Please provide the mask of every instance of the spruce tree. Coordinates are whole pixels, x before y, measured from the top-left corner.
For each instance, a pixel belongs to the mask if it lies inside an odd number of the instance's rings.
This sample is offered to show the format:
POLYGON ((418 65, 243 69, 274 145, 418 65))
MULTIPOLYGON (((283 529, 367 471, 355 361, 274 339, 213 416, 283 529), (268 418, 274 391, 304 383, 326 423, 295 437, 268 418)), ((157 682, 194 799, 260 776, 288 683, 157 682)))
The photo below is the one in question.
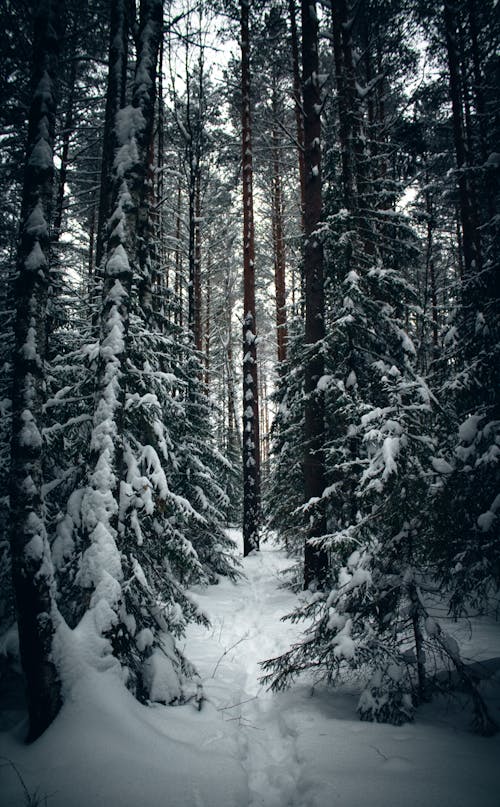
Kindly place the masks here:
POLYGON ((53 720, 61 706, 61 688, 59 674, 53 655, 54 638, 61 621, 56 604, 53 569, 44 521, 42 485, 42 440, 46 342, 46 320, 50 257, 50 227, 54 186, 53 156, 57 99, 56 88, 62 32, 62 15, 50 0, 45 0, 38 5, 35 15, 30 108, 22 200, 21 223, 17 255, 17 274, 14 293, 16 306, 15 339, 12 367, 12 427, 9 488, 10 504, 10 550, 22 665, 26 683, 29 717, 29 740, 35 740, 53 720))

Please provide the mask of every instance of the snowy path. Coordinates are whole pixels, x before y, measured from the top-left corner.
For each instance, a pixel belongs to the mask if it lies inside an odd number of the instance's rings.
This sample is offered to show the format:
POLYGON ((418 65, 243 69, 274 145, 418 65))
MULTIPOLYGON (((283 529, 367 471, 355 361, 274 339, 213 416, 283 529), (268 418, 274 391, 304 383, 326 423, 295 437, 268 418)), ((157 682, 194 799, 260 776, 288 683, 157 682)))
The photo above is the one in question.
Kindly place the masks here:
MULTIPOLYGON (((273 695, 259 686, 259 661, 284 651, 300 633, 300 626, 280 622, 280 617, 293 609, 297 597, 279 586, 279 573, 290 562, 270 544, 263 544, 261 552, 242 561, 246 578, 235 584, 227 581, 191 593, 212 621, 209 629, 191 625, 187 634, 185 652, 202 677, 205 699, 200 712, 193 701, 177 707, 139 704, 112 672, 89 670, 78 679, 57 719, 40 740, 30 746, 23 745, 23 723, 0 735, 0 807, 20 807, 27 802, 19 779, 9 761, 14 763, 30 793, 38 792, 41 804, 54 807, 402 807, 498 807, 500 788, 500 737, 481 739, 467 731, 469 716, 457 705, 444 700, 419 709, 415 723, 399 727, 359 722, 356 713, 357 693, 311 686, 306 677, 298 681, 286 692, 273 695)), ((467 652, 471 658, 500 656, 499 623, 479 623, 476 638, 470 641, 467 652)), ((491 683, 495 718, 500 722, 500 676, 491 683)))
POLYGON ((224 731, 232 733, 234 753, 241 761, 248 783, 248 803, 223 802, 219 807, 376 807, 446 807, 499 807, 500 778, 497 763, 500 741, 477 738, 465 730, 465 719, 458 733, 445 705, 432 705, 420 711, 416 724, 397 727, 359 722, 355 711, 357 695, 348 692, 336 693, 318 686, 313 689, 307 681, 296 683, 287 693, 271 694, 259 684, 260 670, 258 662, 283 652, 300 635, 301 627, 279 619, 294 609, 296 596, 280 586, 279 573, 290 564, 282 552, 266 542, 260 552, 243 560, 245 579, 236 585, 224 580, 217 586, 195 592, 195 597, 212 622, 211 634, 199 628, 190 628, 186 650, 201 674, 208 703, 219 713, 224 731))
POLYGON ((265 544, 262 551, 246 559, 244 567, 246 579, 236 585, 223 581, 215 588, 195 597, 211 619, 213 630, 212 635, 219 658, 215 660, 213 652, 207 652, 207 646, 199 629, 191 629, 186 653, 195 663, 204 681, 205 694, 222 714, 223 720, 237 724, 236 740, 247 776, 250 796, 249 807, 282 807, 286 805, 303 805, 302 801, 296 802, 298 769, 295 732, 288 727, 279 708, 277 699, 259 684, 260 671, 259 662, 287 649, 298 633, 298 627, 280 623, 279 618, 292 610, 295 600, 294 594, 280 588, 279 573, 290 564, 282 553, 265 544), (212 677, 216 666, 216 680, 212 677))

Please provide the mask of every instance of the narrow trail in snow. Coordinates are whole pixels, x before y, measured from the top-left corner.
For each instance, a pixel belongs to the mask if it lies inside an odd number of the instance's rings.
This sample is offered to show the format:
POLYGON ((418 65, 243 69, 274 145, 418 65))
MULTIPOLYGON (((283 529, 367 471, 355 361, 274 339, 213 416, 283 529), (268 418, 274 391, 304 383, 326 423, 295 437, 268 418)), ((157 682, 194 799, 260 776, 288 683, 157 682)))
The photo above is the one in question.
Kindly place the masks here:
MULTIPOLYGON (((283 553, 267 542, 260 552, 242 561, 245 578, 235 583, 222 579, 217 586, 196 587, 191 594, 211 619, 211 628, 191 624, 186 635, 185 654, 199 670, 205 698, 200 712, 194 699, 174 708, 158 704, 143 706, 122 686, 113 669, 84 668, 54 724, 37 742, 27 746, 22 740, 23 724, 11 732, 0 732, 0 757, 12 761, 21 773, 30 793, 48 794, 49 807, 108 807, 115 804, 124 807, 278 807, 439 807, 498 807, 500 738, 479 738, 468 731, 468 718, 461 705, 442 700, 421 707, 416 723, 399 726, 359 722, 356 712, 357 690, 350 682, 335 692, 306 673, 286 692, 271 694, 261 687, 259 661, 283 652, 299 637, 304 625, 280 622, 280 617, 294 610, 298 597, 280 586, 280 572, 290 564, 283 553)), ((0 764, 0 802, 7 807, 18 807, 24 796, 14 769, 0 764)), ((483 623, 479 639, 470 640, 469 654, 498 652, 498 622, 483 623)), ((492 678, 491 701, 500 719, 500 690, 492 678)), ((233 533, 241 550, 241 534, 233 533)))
POLYGON ((289 597, 277 588, 278 554, 264 550, 245 560, 245 569, 248 580, 245 602, 236 618, 240 625, 244 621, 249 627, 249 636, 242 644, 240 660, 246 671, 246 677, 242 689, 245 700, 251 698, 242 707, 242 730, 240 737, 251 797, 249 807, 261 807, 265 795, 267 807, 276 807, 292 804, 297 790, 297 773, 295 739, 287 727, 276 705, 276 699, 258 682, 261 672, 259 661, 274 656, 288 647, 288 641, 277 643, 276 618, 280 598, 286 601, 289 597))
MULTIPOLYGON (((190 704, 183 708, 185 724, 179 720, 171 736, 177 741, 186 735, 198 743, 200 768, 209 782, 212 775, 218 786, 216 801, 207 789, 196 785, 201 774, 193 772, 196 801, 184 803, 198 807, 313 807, 391 807, 402 804, 408 807, 441 807, 450 803, 457 807, 498 807, 498 742, 475 737, 467 731, 467 717, 461 717, 463 729, 457 730, 447 703, 429 705, 414 724, 399 726, 360 722, 356 713, 357 694, 355 686, 334 692, 304 674, 286 693, 271 694, 259 683, 261 661, 284 652, 301 635, 304 625, 279 621, 282 616, 294 610, 298 597, 281 586, 280 572, 291 564, 283 552, 269 542, 262 544, 261 551, 242 560, 245 577, 236 584, 222 578, 218 585, 194 589, 193 596, 211 621, 211 629, 191 625, 187 632, 186 655, 195 665, 201 677, 206 700, 199 717, 190 704)), ((241 548, 241 534, 234 530, 233 537, 241 548)))
POLYGON ((208 592, 196 591, 196 598, 211 620, 212 626, 211 640, 196 652, 201 636, 198 629, 192 630, 188 653, 195 662, 203 678, 206 696, 222 714, 224 721, 235 723, 237 751, 248 778, 249 807, 290 807, 297 805, 299 765, 297 757, 296 732, 288 726, 274 696, 260 684, 261 669, 258 662, 285 651, 299 632, 296 626, 280 622, 280 617, 292 610, 296 599, 291 592, 280 587, 280 572, 291 564, 281 551, 265 543, 261 550, 245 559, 243 569, 246 578, 235 585, 223 580, 208 592))

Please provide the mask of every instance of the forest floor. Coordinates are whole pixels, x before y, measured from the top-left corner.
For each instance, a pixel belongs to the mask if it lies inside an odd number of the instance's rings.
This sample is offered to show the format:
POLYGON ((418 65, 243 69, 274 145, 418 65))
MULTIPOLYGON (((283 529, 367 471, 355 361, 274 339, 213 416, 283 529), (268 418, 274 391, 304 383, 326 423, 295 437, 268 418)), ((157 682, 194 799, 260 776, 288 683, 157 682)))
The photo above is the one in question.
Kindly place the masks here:
MULTIPOLYGON (((28 747, 21 743, 26 720, 14 702, 3 716, 8 729, 0 733, 0 806, 5 807, 37 803, 51 807, 271 807, 498 807, 500 788, 500 736, 485 740, 469 731, 470 712, 459 699, 440 699, 418 710, 415 722, 399 727, 359 722, 356 713, 358 693, 354 684, 335 692, 304 678, 283 693, 271 694, 259 682, 259 661, 283 652, 300 635, 301 627, 279 619, 295 607, 297 595, 282 587, 282 571, 291 563, 270 541, 243 562, 245 578, 235 584, 225 580, 206 589, 196 588, 191 594, 210 618, 211 628, 189 627, 184 653, 195 664, 203 683, 204 698, 200 712, 194 700, 180 707, 140 706, 110 671, 88 671, 77 679, 59 717, 40 740, 28 747), (37 791, 40 802, 28 802, 27 795, 37 791)), ((486 618, 446 625, 459 638, 466 658, 476 661, 500 657, 500 624, 486 618)), ((483 686, 493 716, 500 723, 500 675, 497 671, 483 686)))

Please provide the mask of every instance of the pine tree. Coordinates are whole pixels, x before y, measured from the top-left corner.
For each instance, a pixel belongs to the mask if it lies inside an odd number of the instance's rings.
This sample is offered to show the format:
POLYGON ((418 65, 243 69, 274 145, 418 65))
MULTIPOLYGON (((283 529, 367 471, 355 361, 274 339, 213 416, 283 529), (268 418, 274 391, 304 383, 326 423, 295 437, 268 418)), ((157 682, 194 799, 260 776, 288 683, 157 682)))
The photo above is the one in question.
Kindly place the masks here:
MULTIPOLYGON (((191 507, 170 491, 161 463, 169 462, 169 449, 160 369, 155 373, 147 360, 146 344, 150 342, 149 355, 161 356, 161 336, 148 332, 154 321, 151 299, 151 262, 147 250, 149 190, 148 185, 149 148, 152 136, 156 63, 162 29, 162 2, 153 1, 142 3, 138 31, 138 47, 132 103, 117 110, 114 123, 116 149, 113 170, 113 208, 108 228, 97 372, 96 406, 93 419, 89 478, 68 512, 69 526, 81 531, 83 555, 75 580, 80 587, 90 590, 90 609, 83 618, 94 621, 96 632, 108 637, 114 655, 130 669, 128 684, 139 696, 171 701, 181 697, 180 683, 165 691, 157 691, 156 671, 167 666, 179 678, 183 663, 171 638, 196 611, 183 594, 181 577, 200 565, 195 552, 181 537, 174 523, 169 531, 169 502, 175 502, 177 509, 191 511, 191 507)), ((123 4, 115 21, 119 31, 125 23, 125 9, 123 4)))
POLYGON ((426 599, 429 570, 427 554, 430 527, 421 503, 431 498, 432 461, 436 443, 431 432, 433 395, 415 370, 416 353, 396 309, 411 290, 394 271, 373 268, 349 272, 338 291, 336 332, 329 345, 335 361, 324 376, 329 440, 325 450, 329 485, 325 491, 328 532, 321 545, 335 560, 332 589, 317 594, 288 618, 309 621, 303 640, 281 656, 264 663, 265 681, 280 690, 303 670, 314 670, 316 680, 326 679, 331 685, 341 682, 348 669, 366 683, 357 708, 362 719, 400 724, 413 718, 415 708, 441 688, 442 669, 456 670, 472 696, 477 730, 488 735, 496 729, 461 659, 458 646, 429 614, 426 599))
POLYGON ((10 547, 22 665, 26 682, 29 716, 29 740, 35 740, 53 720, 62 704, 59 674, 53 657, 54 638, 61 620, 56 605, 52 561, 44 522, 42 488, 42 410, 44 399, 44 384, 46 340, 46 313, 49 272, 50 226, 54 185, 53 151, 56 110, 56 90, 63 15, 50 0, 39 3, 34 19, 35 29, 33 46, 32 89, 24 178, 20 233, 17 257, 15 343, 13 356, 12 425, 10 476, 10 547))
MULTIPOLYGON (((100 339, 93 342, 91 322, 78 333, 66 328, 66 349, 54 361, 53 394, 48 406, 54 420, 46 431, 54 476, 49 497, 54 544, 53 551, 65 617, 72 628, 83 623, 104 636, 105 644, 128 672, 127 684, 139 698, 171 702, 183 698, 182 682, 189 665, 174 643, 189 620, 207 621, 184 592, 187 584, 215 582, 220 574, 238 576, 233 543, 221 529, 230 503, 216 476, 226 462, 216 450, 211 432, 212 415, 202 380, 201 358, 189 333, 171 321, 158 296, 151 224, 151 145, 156 61, 161 30, 161 3, 142 4, 138 32, 139 46, 131 102, 122 107, 119 98, 113 131, 115 159, 112 175, 114 205, 104 238, 106 245, 100 339), (157 682, 167 667, 171 688, 164 692, 157 682), (93 396, 97 405, 92 419, 89 415, 89 401, 93 396)), ((115 54, 116 45, 127 38, 119 33, 127 21, 124 6, 111 17, 111 70, 125 58, 115 54)), ((115 95, 118 90, 113 77, 107 92, 115 95)))
POLYGON ((325 364, 320 386, 325 402, 325 465, 323 499, 325 530, 316 545, 330 556, 331 590, 317 593, 288 618, 310 621, 302 640, 280 657, 264 662, 265 680, 278 690, 302 671, 313 670, 317 677, 336 684, 348 669, 366 682, 358 708, 361 718, 399 723, 412 718, 415 707, 440 687, 440 668, 455 669, 472 698, 478 730, 487 735, 496 729, 460 657, 458 646, 428 614, 426 587, 433 574, 429 558, 432 548, 442 552, 432 527, 435 470, 442 469, 447 483, 451 466, 437 457, 440 446, 433 429, 436 412, 442 410, 429 386, 419 374, 418 355, 413 339, 419 308, 412 277, 412 264, 419 264, 418 236, 396 205, 401 189, 387 165, 398 165, 398 140, 387 130, 384 105, 391 96, 383 66, 387 51, 382 50, 381 30, 371 39, 381 20, 353 15, 348 3, 332 3, 338 112, 334 130, 339 141, 326 157, 326 174, 331 183, 326 197, 329 215, 323 233, 327 272, 325 364), (377 42, 380 75, 376 79, 371 72, 370 42, 377 42), (353 57, 363 51, 363 60, 353 57))
POLYGON ((445 357, 450 369, 443 382, 443 399, 448 401, 447 417, 441 425, 445 435, 442 449, 447 471, 440 476, 440 490, 436 503, 435 528, 437 537, 434 552, 442 581, 451 587, 451 604, 455 613, 460 613, 471 603, 482 609, 500 585, 498 512, 500 505, 498 493, 498 446, 500 422, 499 376, 500 324, 498 248, 499 228, 494 212, 499 202, 498 161, 494 151, 498 132, 498 96, 492 95, 487 109, 488 80, 494 81, 494 69, 488 51, 499 31, 495 30, 491 6, 482 16, 472 0, 468 4, 445 2, 442 23, 446 53, 451 104, 460 230, 459 252, 463 260, 463 268, 457 288, 457 304, 454 323, 448 334, 445 357), (449 435, 450 421, 456 427, 449 435), (465 36, 470 44, 466 49, 465 36))

